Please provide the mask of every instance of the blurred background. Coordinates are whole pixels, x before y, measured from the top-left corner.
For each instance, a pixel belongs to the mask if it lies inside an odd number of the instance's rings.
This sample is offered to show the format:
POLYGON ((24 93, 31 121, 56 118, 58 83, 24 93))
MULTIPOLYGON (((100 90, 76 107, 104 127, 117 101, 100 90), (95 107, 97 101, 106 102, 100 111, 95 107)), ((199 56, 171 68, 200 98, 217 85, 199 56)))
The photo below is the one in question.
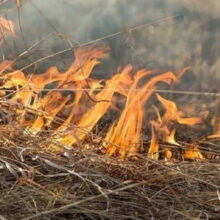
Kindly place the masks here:
MULTIPOLYGON (((185 66, 191 66, 191 71, 185 77, 189 90, 191 83, 194 90, 204 91, 219 92, 220 74, 220 58, 219 54, 220 48, 220 0, 186 0, 182 1, 170 0, 147 0, 143 1, 123 0, 107 0, 109 1, 97 0, 25 0, 18 1, 10 0, 2 0, 0 3, 0 14, 15 22, 17 38, 8 40, 1 51, 1 59, 13 59, 35 43, 39 42, 36 48, 31 49, 27 55, 18 60, 16 65, 20 68, 25 66, 38 59, 68 48, 72 45, 76 46, 82 44, 119 32, 121 33, 116 36, 102 40, 97 43, 107 44, 111 47, 110 59, 103 61, 95 70, 94 76, 98 78, 105 78, 116 72, 118 67, 131 63, 135 69, 144 68, 153 69, 159 71, 164 71, 169 70, 177 72, 181 71, 185 66), (131 27, 142 25, 147 24, 133 31, 129 31, 131 27)), ((67 68, 73 60, 73 52, 69 51, 43 61, 38 64, 39 73, 43 71, 52 65, 58 66, 61 70, 67 68)), ((34 71, 30 68, 25 71, 34 71)))

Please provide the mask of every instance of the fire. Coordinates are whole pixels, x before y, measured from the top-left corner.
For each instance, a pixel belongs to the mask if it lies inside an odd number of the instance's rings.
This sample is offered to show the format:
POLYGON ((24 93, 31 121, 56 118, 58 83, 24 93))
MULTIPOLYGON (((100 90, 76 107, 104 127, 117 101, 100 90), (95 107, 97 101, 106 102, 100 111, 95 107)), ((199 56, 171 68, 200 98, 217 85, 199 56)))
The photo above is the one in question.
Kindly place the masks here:
POLYGON ((180 144, 176 142, 175 137, 176 130, 174 128, 170 133, 169 135, 165 136, 164 141, 165 142, 175 145, 179 146, 180 144))
POLYGON ((191 150, 185 150, 184 158, 187 159, 195 160, 199 160, 204 159, 204 157, 199 150, 199 148, 196 144, 195 146, 193 146, 191 150))
MULTIPOLYGON (((96 101, 97 100, 102 100, 104 101, 97 102, 84 114, 77 124, 80 127, 85 128, 89 133, 92 129, 109 108, 110 107, 112 98, 119 84, 126 80, 130 81, 128 80, 130 79, 125 76, 128 76, 128 72, 130 71, 130 66, 127 66, 121 73, 117 74, 111 79, 107 81, 106 80, 106 85, 102 90, 102 91, 95 96, 96 101)), ((77 142, 76 138, 68 134, 66 137, 66 134, 63 140, 62 138, 62 142, 67 145, 71 145, 77 142)), ((86 136, 86 133, 79 132, 75 135, 81 140, 86 136)))
POLYGON ((1 16, 0 17, 0 46, 2 45, 5 39, 5 35, 15 36, 14 25, 12 21, 8 20, 1 16))
MULTIPOLYGON (((157 98, 161 103, 165 109, 165 113, 162 118, 159 114, 158 122, 153 124, 154 128, 152 131, 152 142, 151 140, 152 144, 153 142, 158 144, 158 140, 156 141, 153 139, 155 138, 154 129, 157 128, 157 132, 161 134, 163 137, 163 142, 171 144, 171 145, 180 146, 180 144, 176 142, 175 137, 176 130, 174 129, 170 131, 169 126, 172 122, 176 122, 180 124, 183 124, 191 126, 201 123, 201 119, 199 117, 195 117, 187 118, 183 117, 183 112, 179 111, 175 103, 162 97, 158 94, 156 94, 157 98)), ((185 150, 185 158, 190 159, 203 159, 203 157, 199 150, 197 146, 193 146, 193 150, 185 150)), ((172 156, 172 152, 166 147, 164 150, 164 155, 165 159, 170 159, 172 156)), ((153 150, 154 154, 155 152, 156 151, 151 149, 157 149, 158 151, 158 146, 155 147, 151 145, 148 152, 148 155, 150 158, 153 150)), ((158 115, 158 111, 157 109, 157 113, 158 115)))
MULTIPOLYGON (((114 74, 112 78, 105 80, 98 80, 91 77, 94 67, 99 64, 100 60, 108 57, 109 49, 107 46, 89 47, 75 49, 74 53, 75 57, 74 61, 66 71, 60 72, 57 67, 52 66, 45 72, 41 74, 26 74, 20 70, 13 70, 13 62, 5 60, 0 65, 1 87, 0 97, 9 103, 18 104, 24 107, 15 109, 17 120, 17 127, 23 128, 31 134, 36 135, 40 133, 44 130, 54 130, 53 139, 64 147, 72 147, 81 144, 98 123, 110 109, 117 110, 120 114, 116 120, 110 125, 104 139, 106 144, 106 154, 116 156, 120 159, 139 153, 144 148, 142 136, 143 130, 143 123, 147 120, 145 111, 153 106, 146 108, 146 104, 149 104, 149 100, 154 98, 155 91, 161 83, 166 84, 170 86, 174 83, 179 83, 182 76, 187 69, 185 69, 176 75, 171 72, 167 72, 157 75, 151 71, 145 70, 133 71, 131 65, 127 65, 121 70, 114 74), (117 97, 122 97, 125 101, 124 106, 120 111, 115 105, 119 98, 117 97), (44 90, 49 84, 53 86, 51 90, 44 90), (63 120, 55 120, 58 118, 63 120)), ((175 123, 182 124, 192 127, 203 122, 200 117, 186 117, 184 112, 180 110, 175 102, 167 99, 156 93, 156 97, 165 110, 165 114, 161 115, 158 107, 154 106, 153 107, 157 115, 158 120, 151 120, 151 140, 147 155, 149 158, 157 160, 160 155, 160 148, 166 160, 172 159, 172 150, 168 147, 163 147, 163 144, 169 144, 175 146, 182 146, 175 139, 176 130, 174 127, 175 123)), ((14 27, 12 22, 0 17, 0 44, 2 44, 4 34, 14 35, 14 27)), ((188 146, 183 156, 187 159, 205 159, 199 150, 199 145, 188 146)), ((214 121, 214 130, 215 134, 220 134, 219 119, 219 115, 214 121)))
POLYGON ((179 112, 175 103, 169 100, 167 100, 162 97, 158 94, 156 94, 158 99, 162 104, 165 107, 166 111, 166 112, 163 118, 163 122, 165 123, 172 120, 176 121, 181 124, 185 124, 191 126, 192 126, 201 122, 201 119, 197 117, 185 118, 182 117, 182 113, 183 114, 180 110, 179 112))
POLYGON ((152 135, 151 142, 148 152, 148 156, 149 158, 157 160, 159 157, 159 148, 158 137, 157 137, 155 129, 156 125, 154 121, 152 121, 151 124, 152 130, 151 128, 152 132, 152 135))
POLYGON ((162 74, 158 76, 152 77, 147 84, 142 87, 141 89, 136 92, 137 85, 140 80, 151 72, 140 71, 135 74, 133 84, 130 89, 127 96, 127 101, 124 109, 117 123, 114 123, 110 129, 107 134, 106 139, 109 143, 113 143, 107 146, 107 154, 112 154, 116 152, 119 156, 119 157, 123 159, 127 153, 133 154, 138 152, 138 146, 140 142, 140 138, 142 127, 144 112, 144 105, 150 97, 154 90, 157 83, 162 81, 163 82, 170 84, 175 78, 174 74, 170 72, 162 74))

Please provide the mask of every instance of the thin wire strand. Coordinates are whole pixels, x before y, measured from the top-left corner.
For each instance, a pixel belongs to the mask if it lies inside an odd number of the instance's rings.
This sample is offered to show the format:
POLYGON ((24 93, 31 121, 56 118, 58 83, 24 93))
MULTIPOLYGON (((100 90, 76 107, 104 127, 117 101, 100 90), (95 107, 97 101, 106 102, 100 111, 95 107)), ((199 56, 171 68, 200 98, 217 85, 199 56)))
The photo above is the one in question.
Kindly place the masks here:
POLYGON ((75 48, 83 47, 100 42, 101 41, 113 38, 124 33, 130 32, 147 27, 153 25, 176 18, 182 15, 178 14, 175 14, 177 15, 168 16, 164 18, 161 18, 157 20, 152 22, 139 25, 129 28, 125 28, 124 30, 96 39, 85 43, 79 44, 75 45, 77 46, 70 47, 60 51, 41 58, 26 66, 20 69, 20 71, 23 71, 28 68, 40 62, 56 56, 64 53, 67 52, 71 51, 75 48))
MULTIPOLYGON (((208 92, 190 91, 172 90, 154 89, 146 89, 146 91, 156 92, 160 93, 164 93, 186 95, 210 96, 219 97, 220 95, 220 93, 208 92)), ((74 92, 81 91, 90 91, 93 89, 65 89, 55 88, 53 89, 35 89, 33 90, 37 92, 52 91, 59 91, 63 92, 70 91, 74 92)), ((101 91, 106 90, 111 91, 115 90, 115 88, 113 89, 95 89, 92 91, 101 91)), ((15 90, 9 89, 0 89, 0 91, 11 92, 15 92, 15 90)), ((126 91, 130 91, 132 90, 130 89, 121 89, 119 90, 126 91)), ((143 89, 139 88, 141 89, 133 89, 132 91, 140 91, 143 89)), ((22 91, 31 91, 27 89, 26 89, 22 89, 22 91)))

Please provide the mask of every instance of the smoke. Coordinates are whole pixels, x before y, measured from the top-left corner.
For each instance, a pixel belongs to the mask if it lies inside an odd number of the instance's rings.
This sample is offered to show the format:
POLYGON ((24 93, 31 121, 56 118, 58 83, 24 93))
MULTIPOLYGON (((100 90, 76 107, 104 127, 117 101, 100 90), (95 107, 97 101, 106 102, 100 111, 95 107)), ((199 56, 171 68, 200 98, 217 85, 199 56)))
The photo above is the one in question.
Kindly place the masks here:
MULTIPOLYGON (((178 9, 175 4, 171 7, 167 4, 163 2, 163 10, 146 10, 149 8, 157 8, 160 1, 156 1, 153 3, 149 0, 139 4, 132 1, 120 1, 113 0, 107 1, 97 0, 91 1, 87 0, 83 1, 77 0, 33 0, 35 1, 27 0, 23 0, 19 15, 16 6, 15 1, 9 1, 4 6, 5 9, 9 9, 8 16, 16 25, 16 30, 19 35, 21 35, 21 28, 23 33, 26 44, 30 46, 35 42, 43 38, 50 33, 58 32, 63 34, 73 42, 80 43, 84 43, 122 30, 128 27, 141 24, 142 23, 147 23, 172 14, 178 9), (18 17, 20 17, 20 27, 19 25, 19 21, 18 17)), ((18 41, 17 45, 21 48, 22 42, 18 41)))
MULTIPOLYGON (((158 0, 153 1, 149 0, 144 1, 122 0, 107 0, 109 1, 98 0, 21 0, 22 6, 19 14, 14 0, 11 0, 1 5, 1 14, 4 14, 15 23, 17 38, 8 43, 3 50, 5 56, 11 58, 15 57, 37 42, 52 34, 36 48, 30 51, 27 61, 23 59, 21 66, 69 47, 71 44, 76 45, 85 43, 121 31, 124 33, 100 42, 110 45, 111 49, 111 60, 98 70, 109 69, 109 72, 115 71, 116 67, 130 63, 138 68, 142 67, 164 69, 179 70, 186 66, 190 65, 194 65, 197 73, 199 66, 203 67, 198 74, 206 74, 209 70, 209 65, 214 65, 213 71, 212 75, 217 75, 216 70, 219 65, 218 55, 219 47, 217 40, 219 34, 220 16, 218 12, 220 5, 220 1, 216 0, 212 0, 207 3, 201 0, 190 1, 158 0), (139 30, 130 33, 125 30, 129 27, 145 23, 149 25, 139 30), (157 20, 171 15, 179 15, 174 19, 169 19, 150 25, 157 20), (58 37, 55 33, 62 33, 58 37)), ((46 61, 45 66, 53 64, 59 65, 61 60, 65 63, 69 64, 73 58, 72 52, 70 52, 46 61)))

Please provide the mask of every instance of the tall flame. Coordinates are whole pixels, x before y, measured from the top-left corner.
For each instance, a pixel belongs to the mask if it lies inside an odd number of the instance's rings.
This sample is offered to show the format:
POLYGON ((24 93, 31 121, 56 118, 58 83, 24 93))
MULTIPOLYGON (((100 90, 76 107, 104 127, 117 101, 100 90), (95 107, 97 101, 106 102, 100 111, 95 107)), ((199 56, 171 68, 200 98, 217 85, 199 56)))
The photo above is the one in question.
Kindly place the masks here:
POLYGON ((140 71, 135 74, 133 85, 131 87, 127 96, 127 101, 124 109, 117 123, 114 123, 108 132, 106 136, 106 140, 110 143, 107 147, 107 154, 111 154, 115 153, 119 155, 119 157, 123 159, 126 154, 132 154, 137 153, 140 145, 140 138, 142 127, 144 111, 143 107, 146 102, 150 97, 154 89, 156 84, 161 81, 170 84, 175 78, 174 74, 170 72, 165 73, 155 77, 151 78, 147 84, 143 86, 140 90, 136 90, 138 82, 145 76, 151 73, 147 71, 140 71))
MULTIPOLYGON (((164 83, 170 85, 173 83, 179 83, 182 76, 187 68, 176 75, 170 71, 159 75, 153 75, 152 71, 143 70, 132 72, 132 65, 127 65, 110 79, 104 80, 98 80, 90 77, 94 68, 100 62, 99 60, 108 56, 109 48, 106 46, 99 46, 95 48, 91 47, 79 48, 74 51, 75 60, 66 71, 60 72, 57 67, 52 66, 45 72, 41 74, 25 74, 22 70, 13 70, 13 62, 5 60, 0 64, 1 91, 0 97, 10 103, 15 103, 24 107, 15 109, 17 118, 17 122, 16 126, 25 128, 33 135, 37 135, 45 129, 54 129, 54 139, 63 146, 72 147, 85 139, 99 121, 115 103, 119 96, 123 96, 126 101, 121 112, 115 107, 120 114, 117 120, 113 121, 108 130, 105 137, 106 147, 106 154, 111 155, 115 154, 118 158, 123 159, 128 156, 138 153, 143 146, 142 133, 143 121, 146 120, 145 106, 159 85, 159 83, 164 83), (53 88, 48 90, 44 89, 50 84, 53 88), (56 120, 61 115, 61 120, 56 120), (83 128, 83 131, 76 128, 83 128)), ((147 156, 152 159, 158 159, 160 155, 159 150, 161 146, 161 142, 177 146, 181 146, 175 139, 176 130, 171 126, 173 122, 189 126, 193 126, 202 122, 201 118, 197 117, 185 117, 183 112, 178 109, 176 103, 163 97, 156 92, 156 97, 165 109, 164 115, 160 115, 158 108, 154 106, 159 120, 151 121, 151 142, 149 147, 147 156)), ((13 23, 0 16, 0 46, 2 45, 5 35, 15 36, 13 23)), ((203 155, 199 152, 199 146, 195 145, 189 147, 185 150, 184 157, 188 159, 204 159, 203 155)), ((213 121, 214 132, 216 135, 220 134, 220 120, 219 113, 213 121)), ((171 159, 172 153, 168 146, 161 151, 166 159, 171 159)))
MULTIPOLYGON (((156 94, 156 95, 158 99, 162 104, 166 111, 163 117, 159 116, 159 120, 157 124, 155 122, 154 124, 154 128, 152 131, 152 139, 156 138, 155 137, 155 134, 153 132, 156 127, 157 127, 157 131, 159 134, 162 130, 163 132, 163 142, 165 142, 176 146, 180 146, 180 144, 176 142, 175 138, 175 134, 176 130, 174 129, 170 132, 168 128, 168 124, 173 121, 175 121, 179 123, 179 124, 183 124, 191 126, 201 123, 201 119, 198 117, 185 118, 181 116, 183 115, 181 111, 179 111, 175 103, 162 97, 158 94, 156 94)), ((185 158, 190 159, 203 159, 203 157, 199 150, 198 146, 193 146, 193 149, 189 149, 185 150, 185 158)), ((167 147, 164 149, 164 153, 165 159, 169 159, 172 157, 172 153, 167 147)), ((151 145, 148 152, 148 156, 151 156, 152 152, 157 153, 152 149, 157 149, 160 147, 151 145)), ((158 145, 158 141, 152 140, 153 143, 154 141, 158 145)))
POLYGON ((148 157, 155 160, 158 160, 159 156, 159 147, 158 138, 156 134, 155 128, 156 126, 154 125, 156 125, 154 121, 152 121, 151 124, 151 128, 152 134, 150 146, 148 152, 148 157))
MULTIPOLYGON (((95 96, 96 100, 102 100, 95 103, 93 107, 90 108, 80 120, 77 124, 80 128, 81 127, 85 128, 87 132, 91 131, 92 129, 109 108, 110 107, 112 98, 119 84, 123 82, 124 84, 124 80, 128 80, 128 84, 129 82, 129 77, 127 77, 131 67, 127 66, 121 73, 117 74, 111 79, 107 81, 105 86, 101 92, 100 92, 95 96)), ((67 145, 71 145, 77 142, 76 138, 70 135, 66 135, 68 136, 65 136, 62 142, 67 145)), ((81 140, 86 136, 86 133, 80 132, 79 132, 75 135, 81 140)))

